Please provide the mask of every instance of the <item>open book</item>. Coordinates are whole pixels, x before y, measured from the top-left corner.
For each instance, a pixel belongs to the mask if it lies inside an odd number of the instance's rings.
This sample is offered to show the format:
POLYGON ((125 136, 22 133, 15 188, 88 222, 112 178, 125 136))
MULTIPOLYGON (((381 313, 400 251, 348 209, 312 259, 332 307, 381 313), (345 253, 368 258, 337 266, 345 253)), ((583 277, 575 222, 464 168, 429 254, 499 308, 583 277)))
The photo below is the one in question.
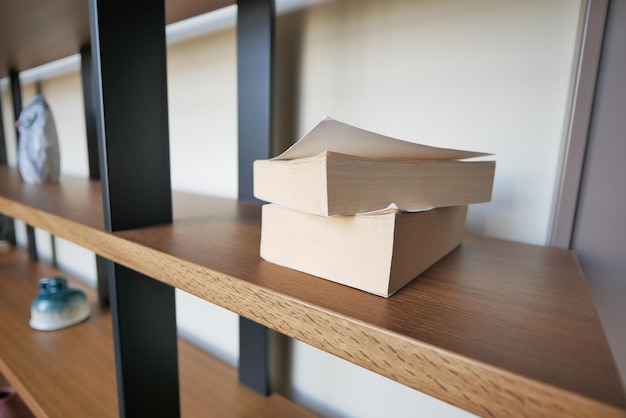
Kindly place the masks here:
POLYGON ((489 154, 432 147, 391 138, 351 126, 326 117, 312 130, 282 154, 272 159, 254 161, 254 195, 259 199, 304 212, 321 215, 352 214, 374 211, 386 208, 393 204, 406 211, 434 207, 464 205, 489 201, 491 197, 495 165, 495 161, 460 161, 489 154))

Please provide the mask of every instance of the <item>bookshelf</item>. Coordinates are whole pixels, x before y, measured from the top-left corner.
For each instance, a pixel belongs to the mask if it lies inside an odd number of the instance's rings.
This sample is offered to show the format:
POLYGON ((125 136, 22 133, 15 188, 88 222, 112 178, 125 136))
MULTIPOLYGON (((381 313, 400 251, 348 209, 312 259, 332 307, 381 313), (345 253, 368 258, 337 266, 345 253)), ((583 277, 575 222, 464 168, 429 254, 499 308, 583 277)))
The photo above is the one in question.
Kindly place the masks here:
POLYGON ((97 215, 100 199, 95 182, 66 176, 59 185, 38 186, 40 193, 33 193, 18 181, 14 169, 0 169, 0 202, 3 212, 92 250, 109 259, 244 316, 280 332, 414 388, 481 415, 492 412, 495 416, 514 410, 524 414, 620 416, 625 413, 626 404, 615 366, 588 292, 578 261, 572 252, 467 235, 462 246, 392 298, 385 299, 264 262, 257 256, 260 236, 260 207, 255 204, 186 193, 174 193, 174 223, 112 233, 104 232, 95 220, 72 218, 77 206, 92 208, 97 215), (65 188, 72 199, 39 199, 48 194, 59 196, 58 188, 65 188))
MULTIPOLYGON (((115 229, 107 228, 101 182, 64 175, 59 184, 23 185, 15 168, 0 167, 0 212, 86 248, 128 270, 139 273, 155 283, 181 289, 281 333, 479 415, 560 416, 626 416, 626 397, 576 256, 571 252, 467 235, 462 246, 388 300, 264 262, 258 255, 260 232, 260 207, 253 203, 176 192, 172 194, 173 219, 115 229)), ((1 260, 0 298, 19 294, 21 299, 10 297, 0 305, 2 341, 10 348, 0 355, 0 371, 16 386, 33 411, 41 416, 72 416, 85 411, 83 401, 65 403, 61 412, 48 394, 52 377, 81 393, 84 401, 114 416, 121 398, 115 392, 116 379, 111 318, 108 309, 97 309, 88 326, 74 327, 55 336, 33 332, 26 326, 27 310, 37 278, 55 272, 43 263, 30 262, 24 254, 16 252, 1 260), (56 370, 72 368, 60 355, 70 353, 88 364, 97 356, 99 371, 73 380, 71 375, 47 371, 41 349, 44 338, 58 338, 56 370), (12 341, 25 341, 23 350, 12 341)), ((171 340, 167 343, 177 346, 182 413, 195 417, 197 411, 214 411, 216 416, 245 416, 251 413, 268 416, 306 416, 306 412, 276 394, 263 398, 237 382, 236 373, 185 343, 171 340)), ((0 54, 0 78, 8 67, 23 70, 76 52, 89 38, 88 12, 83 1, 64 0, 47 9, 47 39, 54 39, 55 47, 25 30, 40 20, 36 6, 10 9, 0 22, 0 42, 8 42, 0 54)), ((168 3, 168 22, 223 6, 230 2, 215 1, 199 6, 189 0, 168 3)), ((151 312, 157 304, 148 297, 141 309, 151 312)), ((119 311, 117 315, 130 320, 128 312, 119 311)), ((112 157, 121 152, 109 149, 112 157)))

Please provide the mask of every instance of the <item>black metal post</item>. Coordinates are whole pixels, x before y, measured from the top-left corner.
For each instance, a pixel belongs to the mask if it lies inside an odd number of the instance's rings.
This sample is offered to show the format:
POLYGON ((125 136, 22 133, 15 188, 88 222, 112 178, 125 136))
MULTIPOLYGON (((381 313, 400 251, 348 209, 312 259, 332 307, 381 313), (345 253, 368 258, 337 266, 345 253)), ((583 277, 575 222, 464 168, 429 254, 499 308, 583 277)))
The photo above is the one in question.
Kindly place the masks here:
POLYGON ((110 306, 110 300, 109 281, 108 274, 110 270, 109 264, 113 264, 112 262, 96 254, 96 269, 98 300, 101 306, 110 306))
POLYGON ((272 98, 273 72, 273 54, 275 19, 275 11, 274 0, 238 0, 237 29, 238 112, 238 136, 239 153, 238 158, 239 190, 238 195, 240 200, 254 201, 252 163, 258 159, 266 159, 271 156, 273 129, 272 98))
POLYGON ((87 144, 89 171, 89 175, 90 179, 96 180, 100 179, 100 168, 98 150, 98 134, 96 118, 96 112, 94 100, 94 83, 91 46, 85 46, 80 49, 81 61, 81 72, 85 118, 87 144))
POLYGON ((239 317, 239 361, 238 370, 240 383, 252 389, 260 395, 267 396, 271 393, 270 382, 270 330, 263 326, 255 322, 243 317, 239 317))
MULTIPOLYGON (((271 151, 273 118, 272 110, 273 62, 275 17, 275 7, 274 0, 239 0, 237 23, 238 94, 239 170, 239 200, 254 201, 252 165, 254 160, 270 158, 271 151)), ((269 329, 246 318, 240 317, 240 336, 239 381, 259 393, 266 396, 270 393, 269 358, 269 329)))
MULTIPOLYGON (((94 82, 91 47, 87 45, 80 48, 81 62, 81 73, 85 119, 87 147, 88 155, 89 177, 93 180, 97 180, 101 179, 100 170, 98 144, 98 134, 94 93, 95 86, 94 82)), ((109 305, 109 294, 107 273, 109 268, 106 266, 109 261, 96 254, 97 278, 97 284, 98 296, 100 304, 105 305, 109 305)))
MULTIPOLYGON (((11 87, 14 116, 16 123, 22 111, 22 106, 21 83, 19 77, 19 72, 11 70, 9 74, 11 87)), ((27 238, 27 242, 29 257, 30 261, 37 261, 38 259, 35 231, 32 226, 26 225, 27 238)), ((16 142, 19 150, 19 130, 15 126, 16 138, 16 142)))
MULTIPOLYGON (((15 238, 14 223, 13 219, 0 214, 0 240, 6 240, 14 245, 16 240, 15 238)), ((4 125, 2 103, 2 99, 0 94, 0 165, 8 165, 8 155, 4 125)))
MULTIPOLYGON (((8 165, 8 154, 5 135, 4 126, 3 112, 2 103, 2 96, 0 93, 0 165, 8 165)), ((1 94, 1 89, 0 92, 1 94)))
MULTIPOLYGON (((14 117, 14 121, 17 122, 22 110, 23 102, 22 103, 21 83, 18 72, 14 70, 10 70, 9 73, 12 101, 14 117)), ((16 125, 15 126, 16 143, 19 147, 19 131, 16 125)))
MULTIPOLYGON (((95 92, 105 224, 107 231, 114 231, 143 227, 172 221, 167 99, 165 25, 165 1, 143 0, 90 0, 91 45, 96 88, 95 92)), ((177 342, 174 288, 116 264, 111 264, 109 273, 111 310, 113 319, 120 416, 125 417, 147 416, 175 417, 180 415, 177 342)))

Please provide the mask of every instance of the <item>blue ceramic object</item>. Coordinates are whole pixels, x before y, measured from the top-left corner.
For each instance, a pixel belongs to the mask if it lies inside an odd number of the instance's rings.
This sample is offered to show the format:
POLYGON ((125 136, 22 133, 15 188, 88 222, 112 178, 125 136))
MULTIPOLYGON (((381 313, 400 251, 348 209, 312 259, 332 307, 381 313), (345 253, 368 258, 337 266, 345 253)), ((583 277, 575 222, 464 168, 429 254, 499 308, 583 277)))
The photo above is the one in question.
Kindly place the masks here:
POLYGON ((30 326, 37 330, 55 330, 71 326, 81 322, 90 316, 90 307, 85 294, 82 290, 67 287, 67 280, 63 277, 55 277, 53 278, 44 278, 39 281, 39 294, 34 300, 31 306, 31 315, 30 326))

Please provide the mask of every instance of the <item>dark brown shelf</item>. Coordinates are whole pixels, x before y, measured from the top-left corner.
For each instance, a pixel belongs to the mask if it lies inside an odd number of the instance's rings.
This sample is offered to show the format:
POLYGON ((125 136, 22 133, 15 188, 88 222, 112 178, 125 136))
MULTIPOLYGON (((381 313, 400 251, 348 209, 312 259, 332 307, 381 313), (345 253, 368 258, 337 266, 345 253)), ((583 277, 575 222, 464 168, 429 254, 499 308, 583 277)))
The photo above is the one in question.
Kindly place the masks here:
MULTIPOLYGON (((104 232, 104 221, 101 185, 100 181, 95 181, 75 176, 63 176, 61 182, 34 185, 23 183, 17 169, 0 165, 0 197, 3 201, 7 211, 18 211, 22 209, 28 212, 31 208, 37 210, 26 216, 37 216, 35 212, 44 212, 46 216, 53 215, 59 218, 65 219, 84 227, 104 232)), ((212 198, 185 192, 173 191, 173 212, 176 219, 191 218, 201 216, 206 213, 206 208, 213 202, 212 198)))
MULTIPOLYGON (((6 185, 12 180, 0 169, 0 211, 90 249, 105 257, 200 297, 271 328, 399 382, 480 415, 500 415, 514 411, 515 415, 626 416, 626 398, 607 341, 588 291, 578 260, 573 252, 467 235, 462 245, 389 300, 268 263, 259 258, 260 206, 231 200, 188 194, 175 194, 176 221, 172 224, 110 234, 72 218, 80 195, 68 189, 86 190, 80 179, 63 180, 62 186, 45 185, 40 188, 61 187, 71 199, 59 199, 40 202, 18 200, 20 184, 6 185), (8 197, 4 190, 14 190, 8 197)), ((99 204, 99 197, 89 204, 87 196, 84 206, 99 204)))
POLYGON ((5 199, 3 205, 8 206, 17 203, 23 206, 31 207, 47 214, 69 219, 82 226, 100 230, 104 230, 104 221, 100 182, 73 176, 63 176, 62 181, 58 183, 53 183, 36 185, 23 182, 17 169, 2 165, 0 169, 0 196, 5 199))
MULTIPOLYGON (((31 263, 24 252, 15 250, 11 253, 0 255, 0 371, 17 390, 22 398, 37 416, 54 417, 86 416, 113 417, 118 416, 118 408, 111 322, 109 310, 98 308, 94 292, 73 280, 72 285, 85 289, 92 304, 92 316, 86 321, 76 326, 61 330, 46 332, 32 330, 29 326, 30 304, 37 293, 37 280, 42 277, 62 274, 63 273, 43 263, 31 263)), ((207 355, 183 340, 179 340, 179 355, 182 416, 199 416, 234 417, 257 416, 276 417, 311 416, 308 412, 298 407, 278 394, 265 398, 238 384, 236 371, 207 355)))
MULTIPOLYGON (((0 0, 0 63, 0 79, 8 76, 8 70, 22 71, 76 54, 82 46, 90 44, 89 2, 82 0, 58 0, 48 3, 32 0, 18 1, 0 0)), ((173 23, 233 4, 233 0, 210 0, 201 2, 190 0, 166 0, 166 23, 173 23)))

